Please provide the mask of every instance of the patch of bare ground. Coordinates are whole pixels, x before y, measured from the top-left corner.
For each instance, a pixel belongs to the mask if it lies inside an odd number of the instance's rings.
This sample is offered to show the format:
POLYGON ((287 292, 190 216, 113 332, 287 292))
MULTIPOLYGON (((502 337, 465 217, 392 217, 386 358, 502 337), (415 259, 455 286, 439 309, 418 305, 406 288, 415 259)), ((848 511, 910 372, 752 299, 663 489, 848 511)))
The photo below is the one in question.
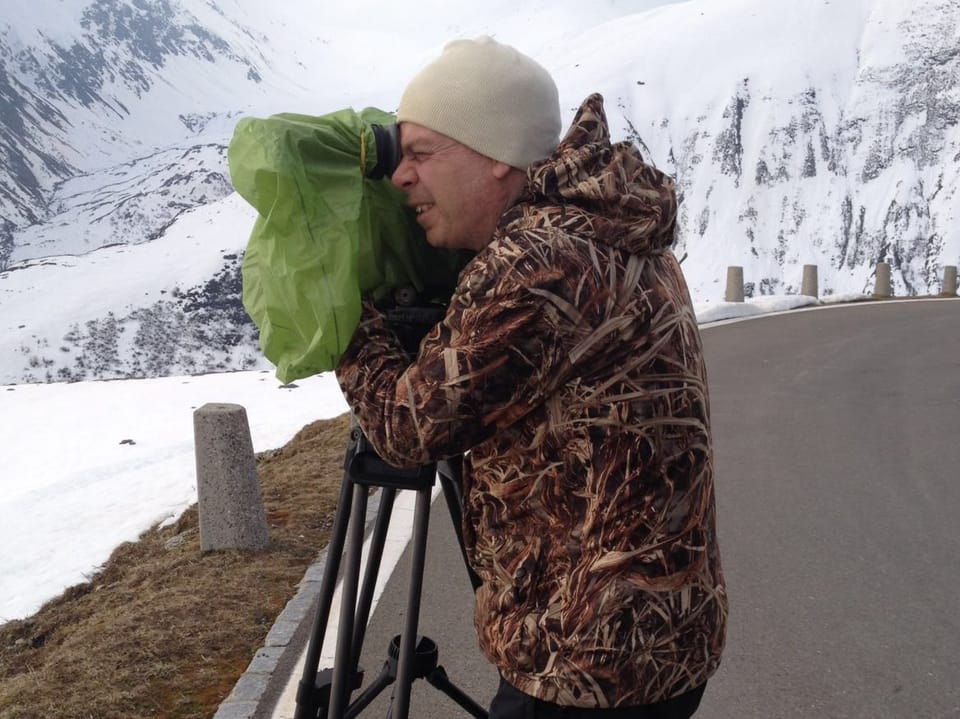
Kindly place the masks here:
POLYGON ((188 719, 211 718, 260 647, 278 614, 295 594, 305 571, 327 542, 342 478, 342 464, 349 431, 349 414, 335 419, 318 421, 303 428, 285 447, 258 455, 257 468, 270 530, 271 548, 262 552, 200 552, 197 507, 191 508, 170 526, 150 528, 137 541, 121 545, 88 582, 68 589, 29 618, 0 624, 0 719, 137 719, 141 718, 188 719))

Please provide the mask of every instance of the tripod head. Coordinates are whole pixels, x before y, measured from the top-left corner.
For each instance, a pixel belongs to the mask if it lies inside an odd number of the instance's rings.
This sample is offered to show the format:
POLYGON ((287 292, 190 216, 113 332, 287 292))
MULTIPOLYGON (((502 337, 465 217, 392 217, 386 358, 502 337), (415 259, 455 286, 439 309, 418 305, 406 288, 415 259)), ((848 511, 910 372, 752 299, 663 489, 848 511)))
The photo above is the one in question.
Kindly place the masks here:
POLYGON ((385 462, 370 445, 366 437, 358 426, 354 426, 351 431, 344 462, 344 469, 354 482, 361 485, 416 490, 431 486, 435 483, 436 466, 432 464, 419 466, 413 469, 404 469, 393 467, 385 462))

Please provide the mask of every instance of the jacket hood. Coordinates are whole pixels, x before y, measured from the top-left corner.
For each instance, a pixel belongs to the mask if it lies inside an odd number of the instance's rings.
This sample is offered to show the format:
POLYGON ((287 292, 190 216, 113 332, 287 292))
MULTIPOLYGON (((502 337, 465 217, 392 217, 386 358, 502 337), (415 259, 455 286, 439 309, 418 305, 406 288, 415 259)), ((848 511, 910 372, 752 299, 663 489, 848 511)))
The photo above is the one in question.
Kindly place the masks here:
POLYGON ((528 169, 527 185, 516 207, 508 213, 508 221, 521 219, 513 213, 519 210, 526 221, 534 218, 542 205, 561 206, 569 222, 563 221, 564 228, 612 246, 637 254, 669 248, 675 239, 677 206, 675 187, 672 179, 644 161, 637 147, 626 141, 612 144, 601 94, 592 94, 582 103, 570 128, 552 156, 528 169))

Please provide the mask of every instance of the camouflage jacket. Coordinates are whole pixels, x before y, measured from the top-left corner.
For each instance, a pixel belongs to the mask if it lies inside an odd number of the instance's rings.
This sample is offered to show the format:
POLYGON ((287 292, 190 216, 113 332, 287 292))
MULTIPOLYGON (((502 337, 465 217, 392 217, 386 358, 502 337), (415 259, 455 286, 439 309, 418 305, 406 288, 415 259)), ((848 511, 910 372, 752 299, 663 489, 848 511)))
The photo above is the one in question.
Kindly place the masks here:
POLYGON ((675 235, 676 201, 672 180, 645 163, 630 143, 611 144, 600 95, 588 97, 554 156, 530 169, 522 198, 504 214, 492 240, 464 269, 443 320, 427 334, 412 365, 379 315, 368 308, 337 372, 343 390, 369 440, 387 462, 408 467, 464 452, 464 533, 470 562, 483 583, 476 593, 475 622, 481 648, 508 681, 526 693, 559 704, 586 707, 627 706, 657 702, 701 685, 717 669, 723 645, 727 604, 716 534, 709 404, 701 341, 686 284, 670 247, 675 235))

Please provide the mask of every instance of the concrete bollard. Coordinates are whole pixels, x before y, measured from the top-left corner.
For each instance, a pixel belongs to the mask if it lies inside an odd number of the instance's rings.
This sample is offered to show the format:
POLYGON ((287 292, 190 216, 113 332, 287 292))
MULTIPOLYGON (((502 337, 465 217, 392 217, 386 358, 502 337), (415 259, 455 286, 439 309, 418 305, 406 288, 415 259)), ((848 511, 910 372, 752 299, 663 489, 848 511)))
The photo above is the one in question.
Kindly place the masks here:
POLYGON ((879 262, 876 267, 874 297, 890 297, 892 294, 891 271, 889 263, 883 262, 879 262))
POLYGON ((817 265, 808 264, 803 266, 801 294, 805 296, 809 296, 819 298, 818 279, 818 270, 817 265))
POLYGON ((958 270, 957 266, 948 266, 950 265, 944 267, 944 273, 941 294, 948 296, 957 296, 958 284, 957 274, 958 270))
POLYGON ((243 406, 235 404, 207 403, 194 411, 194 427, 201 551, 229 549, 260 550, 268 548, 270 544, 268 529, 257 476, 255 459, 246 412, 243 406))
POLYGON ((744 302, 744 296, 743 269, 741 266, 728 266, 727 271, 727 277, 725 295, 725 301, 730 302, 744 302))

